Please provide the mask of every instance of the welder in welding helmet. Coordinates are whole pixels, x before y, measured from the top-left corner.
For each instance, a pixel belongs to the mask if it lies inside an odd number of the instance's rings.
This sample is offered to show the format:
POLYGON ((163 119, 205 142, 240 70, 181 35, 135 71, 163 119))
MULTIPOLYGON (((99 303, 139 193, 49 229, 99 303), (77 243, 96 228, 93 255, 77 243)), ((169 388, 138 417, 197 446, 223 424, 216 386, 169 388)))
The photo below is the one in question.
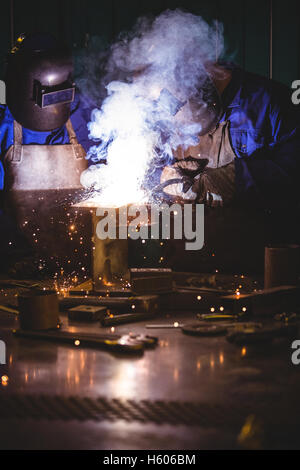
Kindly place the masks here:
POLYGON ((52 253, 54 258, 59 248, 56 242, 59 228, 63 226, 62 239, 68 231, 62 223, 68 205, 82 187, 80 183, 80 174, 87 167, 86 148, 81 144, 88 141, 86 126, 80 100, 75 93, 75 85, 73 81, 73 65, 70 51, 50 34, 46 33, 21 34, 8 55, 5 78, 7 106, 0 106, 0 137, 1 159, 0 171, 4 200, 4 208, 15 220, 27 239, 42 253, 52 253))
POLYGON ((16 121, 24 127, 36 131, 51 131, 64 125, 70 117, 70 103, 74 100, 75 88, 73 81, 73 65, 70 52, 59 44, 51 34, 35 34, 27 35, 23 34, 18 38, 16 43, 8 55, 6 74, 6 98, 7 104, 16 121))
POLYGON ((221 84, 211 78, 209 73, 196 94, 184 105, 188 107, 194 123, 200 124, 201 130, 198 135, 199 141, 197 145, 184 150, 180 148, 173 150, 176 161, 172 166, 165 167, 161 176, 161 187, 166 195, 179 200, 204 202, 208 205, 215 207, 229 203, 233 199, 235 178, 234 163, 235 154, 230 144, 229 128, 226 122, 219 123, 223 113, 222 104, 220 95, 230 76, 228 73, 224 74, 221 84))

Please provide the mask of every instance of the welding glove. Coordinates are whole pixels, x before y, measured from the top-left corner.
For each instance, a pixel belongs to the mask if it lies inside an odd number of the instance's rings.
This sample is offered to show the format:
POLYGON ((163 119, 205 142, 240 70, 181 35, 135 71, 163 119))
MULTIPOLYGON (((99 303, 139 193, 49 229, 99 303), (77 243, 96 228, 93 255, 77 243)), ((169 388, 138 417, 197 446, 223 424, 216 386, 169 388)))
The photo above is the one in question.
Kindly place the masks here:
POLYGON ((198 178, 195 178, 192 190, 197 193, 197 202, 206 204, 211 207, 220 207, 228 205, 233 200, 235 191, 235 166, 234 161, 222 167, 216 168, 207 168, 202 172, 198 178))
POLYGON ((197 192, 193 191, 192 187, 193 187, 195 181, 195 177, 201 173, 209 160, 203 159, 202 160, 189 157, 174 164, 174 165, 165 167, 162 172, 160 180, 162 191, 169 196, 176 197, 188 201, 195 201, 197 197, 197 192))

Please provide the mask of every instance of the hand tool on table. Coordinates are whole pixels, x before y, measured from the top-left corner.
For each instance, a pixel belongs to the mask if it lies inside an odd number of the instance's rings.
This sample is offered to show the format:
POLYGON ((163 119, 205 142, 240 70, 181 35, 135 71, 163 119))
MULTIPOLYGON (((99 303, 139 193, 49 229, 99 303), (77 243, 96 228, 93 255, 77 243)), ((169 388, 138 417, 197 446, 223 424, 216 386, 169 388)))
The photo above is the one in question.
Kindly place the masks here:
POLYGON ((24 338, 64 343, 71 344, 75 346, 91 347, 103 349, 113 352, 115 352, 139 354, 143 352, 144 348, 151 346, 155 346, 158 342, 157 338, 144 335, 123 335, 123 336, 111 334, 94 335, 83 333, 75 333, 64 331, 41 331, 19 330, 13 330, 15 336, 24 338))
POLYGON ((158 339, 159 338, 148 335, 142 334, 138 334, 130 333, 130 334, 122 336, 123 340, 129 339, 127 340, 131 341, 135 341, 140 342, 143 344, 144 348, 150 348, 155 347, 158 343, 158 339))
POLYGON ((179 329, 183 327, 185 325, 181 324, 177 323, 179 322, 175 322, 171 324, 150 324, 146 325, 146 328, 149 329, 179 329))
POLYGON ((133 322, 143 321, 147 319, 155 317, 156 315, 152 313, 146 313, 148 312, 142 313, 137 312, 135 313, 126 313, 118 315, 113 315, 105 317, 100 320, 103 327, 114 326, 125 324, 133 322))
POLYGON ((193 323, 187 324, 182 327, 182 332, 186 334, 197 336, 213 336, 224 335, 228 333, 228 331, 242 332, 246 330, 262 328, 262 323, 246 322, 229 322, 225 321, 214 326, 209 322, 193 323))

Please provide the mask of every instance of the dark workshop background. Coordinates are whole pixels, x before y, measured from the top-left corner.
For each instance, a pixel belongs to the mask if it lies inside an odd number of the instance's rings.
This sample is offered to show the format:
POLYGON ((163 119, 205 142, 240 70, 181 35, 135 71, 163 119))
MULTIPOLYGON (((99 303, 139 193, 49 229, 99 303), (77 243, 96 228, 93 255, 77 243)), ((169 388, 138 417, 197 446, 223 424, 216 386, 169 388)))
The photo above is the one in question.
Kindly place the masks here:
MULTIPOLYGON (((300 78, 300 20, 298 12, 299 0, 194 0, 177 1, 167 0, 53 0, 49 2, 38 0, 1 0, 0 33, 0 57, 4 57, 6 52, 19 33, 29 31, 49 31, 68 42, 74 50, 75 57, 82 54, 82 49, 86 47, 94 36, 100 37, 104 43, 108 43, 118 36, 119 31, 130 29, 137 17, 147 14, 158 14, 166 9, 180 7, 202 16, 208 20, 216 19, 223 23, 226 42, 226 58, 232 59, 246 69, 273 78, 290 86, 292 81, 300 78)), ((3 79, 3 60, 0 64, 0 79, 3 79)))

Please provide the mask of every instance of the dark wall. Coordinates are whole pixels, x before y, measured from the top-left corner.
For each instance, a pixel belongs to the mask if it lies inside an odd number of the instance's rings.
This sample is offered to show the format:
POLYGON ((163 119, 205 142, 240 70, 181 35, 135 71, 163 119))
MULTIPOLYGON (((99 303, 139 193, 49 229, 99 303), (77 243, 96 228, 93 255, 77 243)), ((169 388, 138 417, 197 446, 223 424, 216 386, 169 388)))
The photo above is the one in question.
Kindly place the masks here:
MULTIPOLYGON (((12 37, 16 38, 19 33, 33 30, 51 31, 68 42, 76 51, 86 46, 89 36, 101 36, 103 40, 109 42, 113 40, 121 30, 129 29, 140 15, 152 13, 157 14, 166 9, 180 7, 202 16, 208 20, 217 19, 223 23, 227 48, 227 56, 248 70, 268 76, 270 72, 270 49, 272 50, 273 78, 290 85, 293 80, 300 79, 300 19, 298 11, 300 0, 248 0, 186 0, 182 1, 164 0, 55 0, 45 2, 41 0, 1 0, 0 33, 0 57, 4 56, 12 41, 12 37), (270 42, 271 30, 274 39, 270 42), (272 29, 270 18, 272 10, 272 29)), ((0 65, 0 78, 3 78, 3 63, 0 65)))

